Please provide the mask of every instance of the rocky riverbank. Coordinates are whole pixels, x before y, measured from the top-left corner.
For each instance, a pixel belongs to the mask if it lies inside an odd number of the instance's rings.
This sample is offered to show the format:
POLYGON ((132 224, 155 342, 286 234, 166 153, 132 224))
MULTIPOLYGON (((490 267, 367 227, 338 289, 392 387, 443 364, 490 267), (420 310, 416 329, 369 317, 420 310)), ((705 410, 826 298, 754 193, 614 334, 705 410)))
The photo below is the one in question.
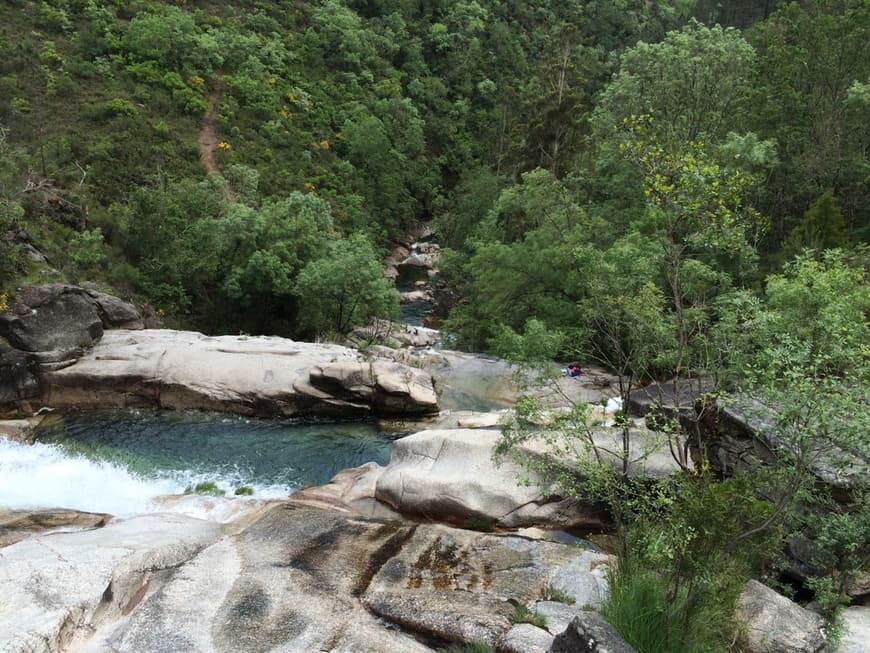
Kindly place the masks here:
POLYGON ((106 294, 61 284, 21 288, 9 312, 0 315, 0 408, 32 412, 35 405, 80 409, 138 406, 209 409, 252 415, 319 416, 424 415, 438 412, 437 395, 430 375, 392 360, 363 358, 358 351, 336 345, 305 343, 274 337, 223 336, 211 337, 192 332, 144 328, 144 321, 134 307, 106 294))

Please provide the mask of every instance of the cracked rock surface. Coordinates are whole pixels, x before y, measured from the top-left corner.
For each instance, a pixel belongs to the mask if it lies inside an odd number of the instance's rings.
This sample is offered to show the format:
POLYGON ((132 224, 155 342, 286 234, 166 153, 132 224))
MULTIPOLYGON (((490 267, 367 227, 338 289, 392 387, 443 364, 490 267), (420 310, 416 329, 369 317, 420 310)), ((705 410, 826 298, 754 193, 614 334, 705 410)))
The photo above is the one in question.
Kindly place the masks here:
POLYGON ((510 615, 516 602, 530 603, 562 575, 584 573, 597 594, 606 590, 603 579, 608 556, 567 546, 506 535, 483 534, 440 526, 367 518, 290 503, 277 503, 241 525, 220 525, 178 515, 158 514, 118 521, 92 531, 39 535, 0 550, 0 650, 4 653, 80 652, 87 653, 170 651, 213 653, 340 651, 391 653, 432 651, 437 642, 482 640, 494 643, 511 631, 510 615))

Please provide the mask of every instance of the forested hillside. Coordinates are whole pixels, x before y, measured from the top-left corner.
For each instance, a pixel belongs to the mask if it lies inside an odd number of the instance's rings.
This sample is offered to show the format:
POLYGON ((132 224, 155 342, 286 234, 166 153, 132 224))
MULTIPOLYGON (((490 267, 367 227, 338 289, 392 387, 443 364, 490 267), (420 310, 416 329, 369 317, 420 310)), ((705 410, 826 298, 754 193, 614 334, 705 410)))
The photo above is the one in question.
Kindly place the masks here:
MULTIPOLYGON (((741 227, 745 247, 704 271, 710 283, 756 283, 760 270, 773 271, 803 248, 854 245, 868 238, 868 5, 860 0, 822 0, 810 3, 589 1, 524 3, 507 1, 129 2, 94 0, 13 0, 0 6, 0 213, 3 286, 10 290, 19 280, 97 280, 144 299, 177 322, 209 331, 240 330, 308 334, 342 327, 315 307, 317 288, 329 286, 368 300, 354 320, 394 310, 395 296, 376 276, 381 248, 415 219, 434 219, 443 243, 457 252, 452 277, 471 302, 452 322, 461 342, 483 348, 499 320, 517 328, 530 315, 571 324, 588 261, 611 251, 638 275, 652 273, 657 226, 649 207, 680 203, 700 220, 699 204, 723 206, 716 218, 741 227), (26 255, 31 244, 48 257, 47 264, 26 255)), ((687 245, 698 246, 689 232, 676 236, 687 245)))
POLYGON ((501 445, 510 454, 544 423, 557 446, 578 447, 600 464, 580 470, 569 455, 547 470, 563 496, 594 500, 610 509, 622 554, 605 614, 628 638, 640 605, 656 645, 636 648, 659 653, 741 650, 730 617, 746 578, 792 582, 829 617, 850 600, 865 600, 870 537, 867 467, 870 458, 870 193, 870 2, 866 0, 659 0, 311 0, 243 1, 8 0, 0 5, 0 312, 14 307, 15 291, 22 283, 89 282, 152 307, 169 325, 205 331, 331 338, 398 310, 398 292, 384 277, 383 261, 395 239, 422 221, 432 226, 443 249, 438 287, 455 300, 440 332, 447 347, 496 354, 539 371, 572 360, 607 371, 609 399, 619 400, 601 445, 588 403, 543 416, 533 398, 521 398, 501 445), (637 432, 654 432, 680 472, 660 480, 633 474, 648 453, 637 432), (627 415, 631 400, 661 389, 645 423, 627 415), (810 542, 800 568, 783 571, 781 553, 794 542, 810 542), (745 440, 719 430, 741 427, 745 440))

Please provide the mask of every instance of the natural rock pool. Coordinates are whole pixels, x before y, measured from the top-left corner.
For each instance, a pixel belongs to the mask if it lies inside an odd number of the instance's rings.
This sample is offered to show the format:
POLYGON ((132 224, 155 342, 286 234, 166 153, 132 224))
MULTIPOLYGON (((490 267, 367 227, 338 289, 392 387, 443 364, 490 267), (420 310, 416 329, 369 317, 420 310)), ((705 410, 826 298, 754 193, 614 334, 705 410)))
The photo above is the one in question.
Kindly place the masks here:
POLYGON ((154 497, 183 493, 187 487, 210 481, 231 497, 238 487, 252 487, 255 499, 282 497, 304 486, 326 483, 337 471, 372 461, 382 463, 388 462, 392 437, 378 430, 373 422, 306 423, 290 420, 262 420, 202 412, 129 410, 90 412, 49 419, 37 431, 36 442, 31 446, 0 439, 0 507, 13 508, 61 507, 120 515, 129 515, 161 509, 154 497))

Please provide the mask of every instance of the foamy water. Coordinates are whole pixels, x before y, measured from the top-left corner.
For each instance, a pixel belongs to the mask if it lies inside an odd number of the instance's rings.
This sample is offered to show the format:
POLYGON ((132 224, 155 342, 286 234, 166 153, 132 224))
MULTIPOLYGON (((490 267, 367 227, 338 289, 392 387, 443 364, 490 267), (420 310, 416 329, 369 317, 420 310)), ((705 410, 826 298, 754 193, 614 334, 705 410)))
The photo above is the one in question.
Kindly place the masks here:
MULTIPOLYGON (((155 501, 158 496, 183 493, 186 487, 205 481, 212 481, 231 495, 238 484, 233 478, 183 472, 147 477, 136 474, 120 464, 93 460, 66 452, 58 445, 38 443, 28 445, 0 438, 0 507, 16 509, 65 508, 94 512, 104 512, 123 517, 149 512, 170 510, 207 518, 210 508, 208 502, 193 499, 168 505, 166 501, 155 501)), ((272 498, 286 496, 290 488, 279 486, 255 487, 255 499, 272 498)))

